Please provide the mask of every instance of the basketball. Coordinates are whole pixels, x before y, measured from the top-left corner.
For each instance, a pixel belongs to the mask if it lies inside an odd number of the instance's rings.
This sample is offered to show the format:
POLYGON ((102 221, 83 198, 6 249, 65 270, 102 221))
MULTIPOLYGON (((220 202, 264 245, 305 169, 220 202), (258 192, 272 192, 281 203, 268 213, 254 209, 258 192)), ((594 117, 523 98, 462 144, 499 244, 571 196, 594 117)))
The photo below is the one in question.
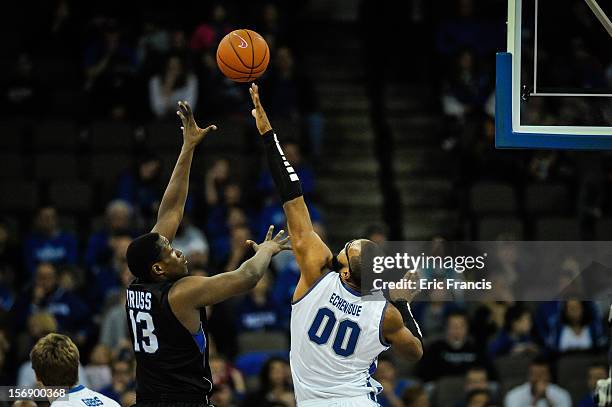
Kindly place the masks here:
POLYGON ((269 62, 270 56, 269 49, 267 44, 263 37, 254 31, 246 29, 239 29, 231 32, 224 37, 220 42, 218 46, 216 56, 217 64, 222 73, 228 78, 237 82, 249 82, 261 76, 265 71, 269 62))

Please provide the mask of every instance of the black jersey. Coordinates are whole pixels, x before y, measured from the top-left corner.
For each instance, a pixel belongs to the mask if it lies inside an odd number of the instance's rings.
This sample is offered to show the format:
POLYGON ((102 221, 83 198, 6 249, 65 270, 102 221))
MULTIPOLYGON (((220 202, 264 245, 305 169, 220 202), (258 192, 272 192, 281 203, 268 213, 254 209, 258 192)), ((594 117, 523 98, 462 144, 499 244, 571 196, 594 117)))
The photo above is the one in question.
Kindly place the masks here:
POLYGON ((174 282, 141 282, 137 279, 127 288, 126 304, 127 322, 136 357, 136 395, 139 402, 149 401, 153 402, 168 401, 203 402, 207 403, 212 389, 212 379, 209 363, 208 337, 206 312, 203 307, 200 312, 200 329, 197 334, 190 333, 180 322, 171 309, 168 299, 168 293, 174 282))

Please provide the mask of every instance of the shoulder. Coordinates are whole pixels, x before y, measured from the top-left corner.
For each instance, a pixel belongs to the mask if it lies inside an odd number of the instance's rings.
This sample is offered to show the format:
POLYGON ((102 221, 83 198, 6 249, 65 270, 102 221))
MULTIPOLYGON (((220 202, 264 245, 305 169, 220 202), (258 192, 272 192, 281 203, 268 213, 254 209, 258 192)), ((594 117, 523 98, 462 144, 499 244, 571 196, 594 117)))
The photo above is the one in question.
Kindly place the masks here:
POLYGON ((397 331, 403 328, 404 326, 403 320, 401 314, 397 308, 391 303, 387 301, 387 305, 384 309, 383 320, 383 333, 392 333, 397 331))
POLYGON ((524 383, 524 384, 518 386, 510 390, 507 394, 505 398, 506 401, 514 401, 524 396, 528 393, 529 388, 529 384, 528 383, 524 383))
POLYGON ((551 392, 553 397, 556 397, 568 400, 571 398, 569 392, 563 388, 555 384, 550 384, 548 390, 552 391, 551 392))

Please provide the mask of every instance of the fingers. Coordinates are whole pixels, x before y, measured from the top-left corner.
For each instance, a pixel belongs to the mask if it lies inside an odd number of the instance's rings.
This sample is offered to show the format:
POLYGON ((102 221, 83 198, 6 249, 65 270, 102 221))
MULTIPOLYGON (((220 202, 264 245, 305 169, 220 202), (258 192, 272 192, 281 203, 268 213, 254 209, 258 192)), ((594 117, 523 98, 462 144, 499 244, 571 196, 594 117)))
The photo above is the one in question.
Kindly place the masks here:
POLYGON ((251 113, 254 118, 256 119, 257 117, 256 109, 252 109, 251 113))
POLYGON ((250 240, 248 240, 247 239, 246 244, 252 248, 256 251, 257 249, 257 245, 254 241, 250 240))
POLYGON ((280 246, 281 251, 286 250, 292 250, 291 246, 289 244, 285 244, 280 246))
POLYGON ((289 237, 287 237, 283 239, 277 242, 277 243, 281 245, 285 245, 289 243, 290 240, 289 237))
POLYGON ((192 115, 192 110, 190 104, 186 101, 179 101, 178 103, 179 107, 183 113, 186 115, 184 116, 188 116, 192 115))
POLYGON ((249 87, 249 92, 251 96, 253 103, 257 109, 258 108, 261 106, 258 92, 258 86, 254 83, 253 82, 250 88, 249 87))
POLYGON ((267 241, 271 240, 274 228, 274 225, 270 225, 266 235, 265 241, 267 241))
POLYGON ((285 232, 282 228, 276 235, 273 240, 278 242, 282 237, 282 236, 285 232))
POLYGON ((204 129, 204 133, 208 133, 208 132, 217 130, 217 126, 215 125, 210 125, 204 129))

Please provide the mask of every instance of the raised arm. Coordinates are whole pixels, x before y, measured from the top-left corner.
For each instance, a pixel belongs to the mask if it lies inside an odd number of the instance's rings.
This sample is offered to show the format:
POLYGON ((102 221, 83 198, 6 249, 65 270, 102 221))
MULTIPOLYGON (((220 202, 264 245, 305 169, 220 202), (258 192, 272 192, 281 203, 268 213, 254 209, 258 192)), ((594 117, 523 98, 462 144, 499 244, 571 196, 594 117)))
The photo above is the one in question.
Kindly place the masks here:
MULTIPOLYGON (((260 101, 257 85, 253 84, 249 90, 254 106, 252 114, 255 119, 258 130, 263 139, 267 161, 274 183, 283 203, 283 208, 287 219, 288 229, 292 244, 293 251, 300 269, 301 277, 295 293, 305 292, 321 275, 331 262, 332 254, 330 250, 314 230, 306 204, 303 198, 301 186, 299 178, 295 171, 285 157, 279 142, 278 137, 274 132, 260 101)), ((293 298, 301 296, 297 293, 293 298)))
POLYGON ((158 212, 157 221, 152 230, 172 241, 174 238, 179 225, 182 220, 189 184, 189 178, 191 165, 195 148, 211 130, 216 130, 216 126, 211 125, 203 129, 199 128, 195 121, 191 107, 187 102, 178 102, 179 108, 177 112, 182 122, 183 144, 168 185, 164 193, 158 212))
POLYGON ((280 231, 272 240, 273 226, 270 226, 265 241, 259 245, 251 241, 247 241, 255 251, 255 255, 246 261, 236 270, 219 274, 212 277, 191 276, 183 277, 175 283, 170 292, 170 300, 174 309, 188 309, 199 308, 221 302, 231 297, 245 293, 254 287, 268 268, 271 258, 280 251, 290 249, 288 244, 289 238, 283 237, 284 231, 280 231))

